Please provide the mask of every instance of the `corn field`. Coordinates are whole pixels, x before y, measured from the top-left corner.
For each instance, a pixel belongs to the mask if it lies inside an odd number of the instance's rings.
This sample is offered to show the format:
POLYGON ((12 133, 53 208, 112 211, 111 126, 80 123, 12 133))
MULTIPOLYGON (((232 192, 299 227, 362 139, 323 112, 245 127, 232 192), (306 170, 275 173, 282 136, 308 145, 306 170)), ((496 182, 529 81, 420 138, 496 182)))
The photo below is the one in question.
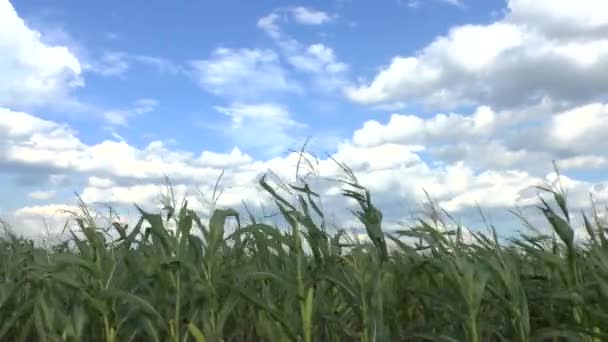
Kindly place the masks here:
POLYGON ((317 194, 305 183, 291 186, 296 201, 286 199, 263 177, 258 184, 270 195, 287 226, 281 227, 256 221, 253 216, 243 217, 233 209, 216 209, 205 223, 185 202, 168 201, 161 213, 151 213, 137 207, 142 217, 132 228, 115 222, 111 227, 97 227, 85 210, 77 219, 78 227, 64 243, 44 248, 9 232, 0 241, 0 341, 214 341, 473 341, 608 341, 608 233, 598 215, 583 216, 587 235, 583 243, 576 243, 565 196, 558 191, 546 189, 552 201, 540 200, 537 208, 554 230, 551 235, 521 235, 500 244, 494 228, 487 233, 472 233, 473 242, 463 239, 461 229, 441 230, 435 223, 422 219, 414 226, 386 233, 382 229, 382 213, 373 205, 369 192, 355 181, 346 182, 342 195, 359 203, 354 214, 368 233, 369 242, 351 241, 343 230, 329 234, 317 194), (232 232, 225 229, 228 219, 238 225, 232 232))

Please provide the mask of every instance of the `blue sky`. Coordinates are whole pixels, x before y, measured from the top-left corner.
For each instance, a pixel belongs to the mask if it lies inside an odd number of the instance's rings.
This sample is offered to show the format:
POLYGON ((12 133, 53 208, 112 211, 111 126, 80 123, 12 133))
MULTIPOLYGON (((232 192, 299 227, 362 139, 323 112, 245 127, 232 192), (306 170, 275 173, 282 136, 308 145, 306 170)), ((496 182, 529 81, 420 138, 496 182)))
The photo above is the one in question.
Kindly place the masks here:
MULTIPOLYGON (((531 205, 530 186, 553 180, 551 160, 556 160, 568 178, 574 206, 583 207, 590 191, 597 199, 608 199, 605 172, 608 167, 608 147, 602 135, 608 128, 608 87, 603 81, 608 74, 608 21, 603 0, 586 0, 574 8, 570 1, 528 0, 486 1, 453 0, 321 1, 225 1, 155 2, 0 0, 0 19, 7 23, 0 28, 0 73, 7 75, 0 83, 0 158, 0 182, 11 194, 0 195, 0 215, 31 226, 23 231, 36 232, 37 216, 61 222, 54 215, 56 209, 73 205, 75 191, 91 202, 104 201, 127 208, 134 201, 154 204, 163 173, 169 175, 184 193, 194 185, 209 190, 222 169, 226 172, 224 205, 238 205, 240 200, 264 202, 253 188, 256 177, 270 168, 285 179, 293 178, 294 159, 288 150, 299 148, 308 136, 313 137, 308 151, 320 154, 319 175, 330 177, 340 174, 325 153, 352 165, 364 184, 369 186, 393 223, 405 217, 402 205, 422 202, 425 188, 448 210, 459 214, 472 225, 477 203, 499 218, 514 205, 531 205)), ((327 190, 329 210, 340 208, 332 185, 319 185, 327 190)), ((340 215, 339 222, 351 222, 340 215)))

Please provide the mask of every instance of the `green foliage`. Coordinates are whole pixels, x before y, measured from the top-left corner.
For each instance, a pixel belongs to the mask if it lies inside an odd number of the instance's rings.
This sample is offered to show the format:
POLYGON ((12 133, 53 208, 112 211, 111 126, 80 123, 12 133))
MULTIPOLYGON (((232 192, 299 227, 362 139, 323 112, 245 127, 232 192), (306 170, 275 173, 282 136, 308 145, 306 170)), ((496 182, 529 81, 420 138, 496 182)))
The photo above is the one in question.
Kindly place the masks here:
POLYGON ((98 227, 85 209, 71 240, 48 249, 35 246, 32 242, 8 233, 0 242, 0 341, 12 341, 408 341, 602 341, 608 339, 608 258, 607 229, 594 211, 594 217, 582 216, 589 241, 577 244, 564 193, 546 189, 553 197, 559 212, 543 199, 539 208, 558 237, 523 235, 501 245, 493 228, 490 234, 473 233, 472 242, 463 240, 460 228, 447 232, 422 219, 418 225, 389 234, 382 231, 382 214, 372 203, 370 194, 345 167, 349 177, 342 195, 355 200, 360 209, 353 212, 367 232, 370 243, 345 244, 345 232, 327 233, 319 197, 306 183, 288 187, 294 192, 296 205, 282 196, 264 176, 259 185, 270 194, 288 226, 285 230, 255 221, 242 226, 239 213, 231 209, 215 209, 206 225, 185 201, 177 208, 171 190, 163 204, 167 214, 147 212, 137 206, 142 218, 131 228, 112 222, 117 238, 110 238, 104 229, 98 227), (226 224, 230 219, 237 222, 236 230, 227 235, 226 224), (418 240, 414 243, 405 243, 403 238, 418 240))

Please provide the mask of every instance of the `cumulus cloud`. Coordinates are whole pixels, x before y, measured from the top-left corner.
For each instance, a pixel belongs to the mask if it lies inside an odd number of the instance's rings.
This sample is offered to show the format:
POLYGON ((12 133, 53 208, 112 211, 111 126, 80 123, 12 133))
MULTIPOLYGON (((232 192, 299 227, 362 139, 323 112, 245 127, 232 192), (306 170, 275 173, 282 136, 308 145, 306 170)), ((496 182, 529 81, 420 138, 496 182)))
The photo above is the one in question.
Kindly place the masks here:
POLYGON ((585 153, 596 152, 603 153, 601 146, 605 145, 606 141, 606 132, 608 132, 608 104, 596 103, 592 103, 587 105, 571 109, 557 114, 552 117, 546 129, 547 135, 546 148, 557 148, 572 157, 585 153))
POLYGON ((508 4, 510 12, 508 16, 509 20, 522 25, 531 25, 552 37, 557 38, 561 37, 566 38, 578 37, 583 38, 590 35, 597 37, 608 34, 608 3, 603 1, 591 0, 586 0, 575 3, 567 0, 545 1, 523 0, 511 0, 508 4))
MULTIPOLYGON (((193 208, 208 213, 215 182, 224 171, 220 184, 222 191, 218 205, 239 208, 243 200, 252 208, 272 207, 267 195, 255 184, 262 174, 271 169, 281 181, 292 182, 300 158, 297 153, 265 160, 256 160, 236 149, 224 154, 207 151, 198 154, 170 149, 158 140, 141 149, 122 142, 103 142, 91 145, 81 142, 70 127, 22 113, 5 110, 0 117, 0 141, 2 160, 17 165, 22 169, 53 168, 59 174, 84 176, 88 179, 79 192, 86 203, 102 202, 128 208, 134 202, 158 211, 164 176, 170 177, 178 198, 189 195, 193 208)), ((451 128, 469 132, 471 142, 478 138, 492 136, 485 131, 495 132, 505 113, 482 106, 471 118, 452 114, 423 119, 393 117, 388 124, 366 125, 351 138, 340 143, 331 157, 350 166, 362 184, 372 191, 374 201, 385 213, 387 227, 396 227, 406 217, 411 216, 417 204, 426 201, 425 189, 441 207, 470 220, 478 204, 486 210, 497 212, 518 205, 526 207, 534 203, 536 192, 530 191, 534 186, 554 182, 554 174, 514 169, 508 166, 481 171, 462 160, 436 164, 425 157, 434 147, 426 144, 451 128), (421 132, 399 133, 399 127, 416 126, 421 132)), ((323 195, 323 206, 338 226, 352 218, 346 209, 354 206, 339 196, 339 184, 330 180, 344 176, 341 168, 329 157, 315 159, 307 153, 313 164, 304 163, 300 176, 312 170, 317 177, 310 178, 312 187, 323 195)), ((290 126, 299 124, 288 118, 285 107, 235 104, 229 107, 217 108, 228 116, 235 127, 249 126, 261 118, 290 126)), ((565 182, 574 209, 588 205, 587 195, 591 192, 597 200, 608 200, 608 182, 587 182, 569 177, 565 182)), ((40 217, 52 217, 49 207, 30 207, 15 213, 14 218, 19 222, 40 227, 40 217)), ((451 146, 458 137, 454 135, 435 142, 440 146, 451 146)), ((269 128, 263 127, 253 132, 266 132, 269 128)))
POLYGON ((125 142, 103 141, 94 145, 84 144, 77 136, 77 132, 68 126, 51 121, 38 118, 22 112, 15 112, 5 109, 0 109, 0 165, 17 165, 24 169, 28 168, 33 169, 39 168, 55 170, 58 175, 64 172, 74 172, 95 173, 99 176, 108 176, 136 179, 162 179, 165 173, 172 174, 177 177, 190 179, 205 176, 205 159, 196 160, 193 166, 187 164, 193 157, 192 153, 176 152, 169 151, 162 142, 152 142, 146 148, 140 149, 134 148, 125 142))
POLYGON ((20 18, 11 3, 7 0, 1 0, 0 5, 0 20, 2 24, 0 30, 0 48, 3 52, 0 56, 0 106, 28 107, 46 104, 66 98, 71 90, 84 84, 81 77, 82 67, 79 60, 67 46, 55 45, 48 45, 44 43, 40 32, 32 29, 20 18))
MULTIPOLYGON (((84 188, 80 195, 83 201, 90 203, 102 203, 118 205, 132 205, 133 203, 143 205, 155 204, 157 207, 161 202, 162 186, 158 184, 147 184, 145 185, 119 186, 109 187, 97 187, 91 186, 84 188)), ((184 192, 184 185, 178 185, 173 188, 179 194, 184 192)), ((201 210, 200 206, 195 205, 193 209, 201 210)))
POLYGON ((573 5, 566 1, 538 1, 510 0, 505 18, 487 25, 464 25, 451 28, 447 34, 436 38, 433 42, 414 54, 394 57, 371 81, 347 87, 345 93, 353 101, 365 104, 377 104, 421 101, 428 105, 440 108, 453 108, 464 105, 477 105, 484 104, 504 108, 531 105, 545 98, 573 105, 582 104, 588 101, 602 100, 608 90, 603 80, 608 76, 608 40, 605 33, 605 2, 600 0, 587 0, 584 5, 573 5))
POLYGON ((69 166, 70 160, 73 156, 73 152, 84 148, 83 144, 76 138, 72 129, 65 125, 58 124, 54 122, 38 118, 22 112, 14 112, 4 108, 0 108, 0 165, 3 169, 10 165, 37 164, 53 169, 69 166), (64 151, 71 151, 68 155, 60 155, 64 151), (55 159, 50 165, 47 161, 55 159))
POLYGON ((78 206, 61 204, 51 204, 49 205, 36 205, 19 208, 6 217, 3 217, 7 222, 11 231, 15 234, 19 235, 39 241, 47 239, 55 239, 60 236, 68 220, 73 217, 70 212, 79 213, 78 206))
POLYGON ((371 146, 394 142, 417 145, 423 145, 427 146, 439 142, 443 142, 468 139, 469 140, 490 136, 495 132, 500 120, 492 109, 486 106, 482 106, 477 108, 473 114, 468 116, 452 113, 445 114, 440 113, 428 119, 424 119, 416 115, 409 115, 393 114, 386 125, 382 125, 378 121, 372 120, 365 122, 362 128, 354 132, 353 141, 357 144, 364 146, 371 146))
POLYGON ((525 171, 535 175, 541 175, 550 170, 552 160, 557 161, 560 168, 567 170, 578 170, 601 169, 607 167, 608 152, 603 147, 608 112, 605 104, 594 103, 563 110, 553 105, 539 105, 520 110, 508 110, 496 111, 487 106, 479 106, 471 113, 439 113, 426 119, 416 115, 393 114, 385 124, 371 119, 353 133, 353 142, 360 146, 377 146, 389 143, 424 146, 427 153, 437 160, 447 164, 461 161, 478 170, 501 170, 508 169, 525 171))

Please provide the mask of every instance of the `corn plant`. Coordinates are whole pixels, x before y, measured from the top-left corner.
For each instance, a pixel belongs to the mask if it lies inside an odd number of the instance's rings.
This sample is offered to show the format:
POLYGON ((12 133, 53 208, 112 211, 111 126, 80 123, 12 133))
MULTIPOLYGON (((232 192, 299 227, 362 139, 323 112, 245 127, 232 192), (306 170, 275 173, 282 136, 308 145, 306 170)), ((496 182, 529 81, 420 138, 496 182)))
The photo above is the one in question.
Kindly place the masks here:
POLYGON ((595 206, 591 214, 582 214, 583 229, 577 231, 563 191, 541 188, 551 199, 540 198, 537 209, 553 230, 544 234, 520 234, 500 243, 495 226, 488 233, 472 232, 472 242, 462 239, 463 226, 448 230, 434 218, 387 232, 383 226, 383 214, 349 168, 341 164, 344 173, 342 197, 353 200, 358 207, 352 213, 370 238, 367 242, 350 238, 345 230, 330 230, 321 197, 302 177, 293 184, 275 184, 266 175, 258 181, 278 210, 284 226, 256 219, 249 211, 249 222, 245 223, 242 214, 231 208, 215 208, 207 220, 190 208, 187 198, 178 204, 169 183, 159 212, 147 211, 136 205, 141 218, 132 226, 114 221, 103 227, 82 201, 66 240, 45 248, 8 230, 0 240, 0 340, 5 341, 262 341, 473 341, 608 341, 608 227, 595 206), (580 231, 587 233, 586 240, 574 233, 580 231))

